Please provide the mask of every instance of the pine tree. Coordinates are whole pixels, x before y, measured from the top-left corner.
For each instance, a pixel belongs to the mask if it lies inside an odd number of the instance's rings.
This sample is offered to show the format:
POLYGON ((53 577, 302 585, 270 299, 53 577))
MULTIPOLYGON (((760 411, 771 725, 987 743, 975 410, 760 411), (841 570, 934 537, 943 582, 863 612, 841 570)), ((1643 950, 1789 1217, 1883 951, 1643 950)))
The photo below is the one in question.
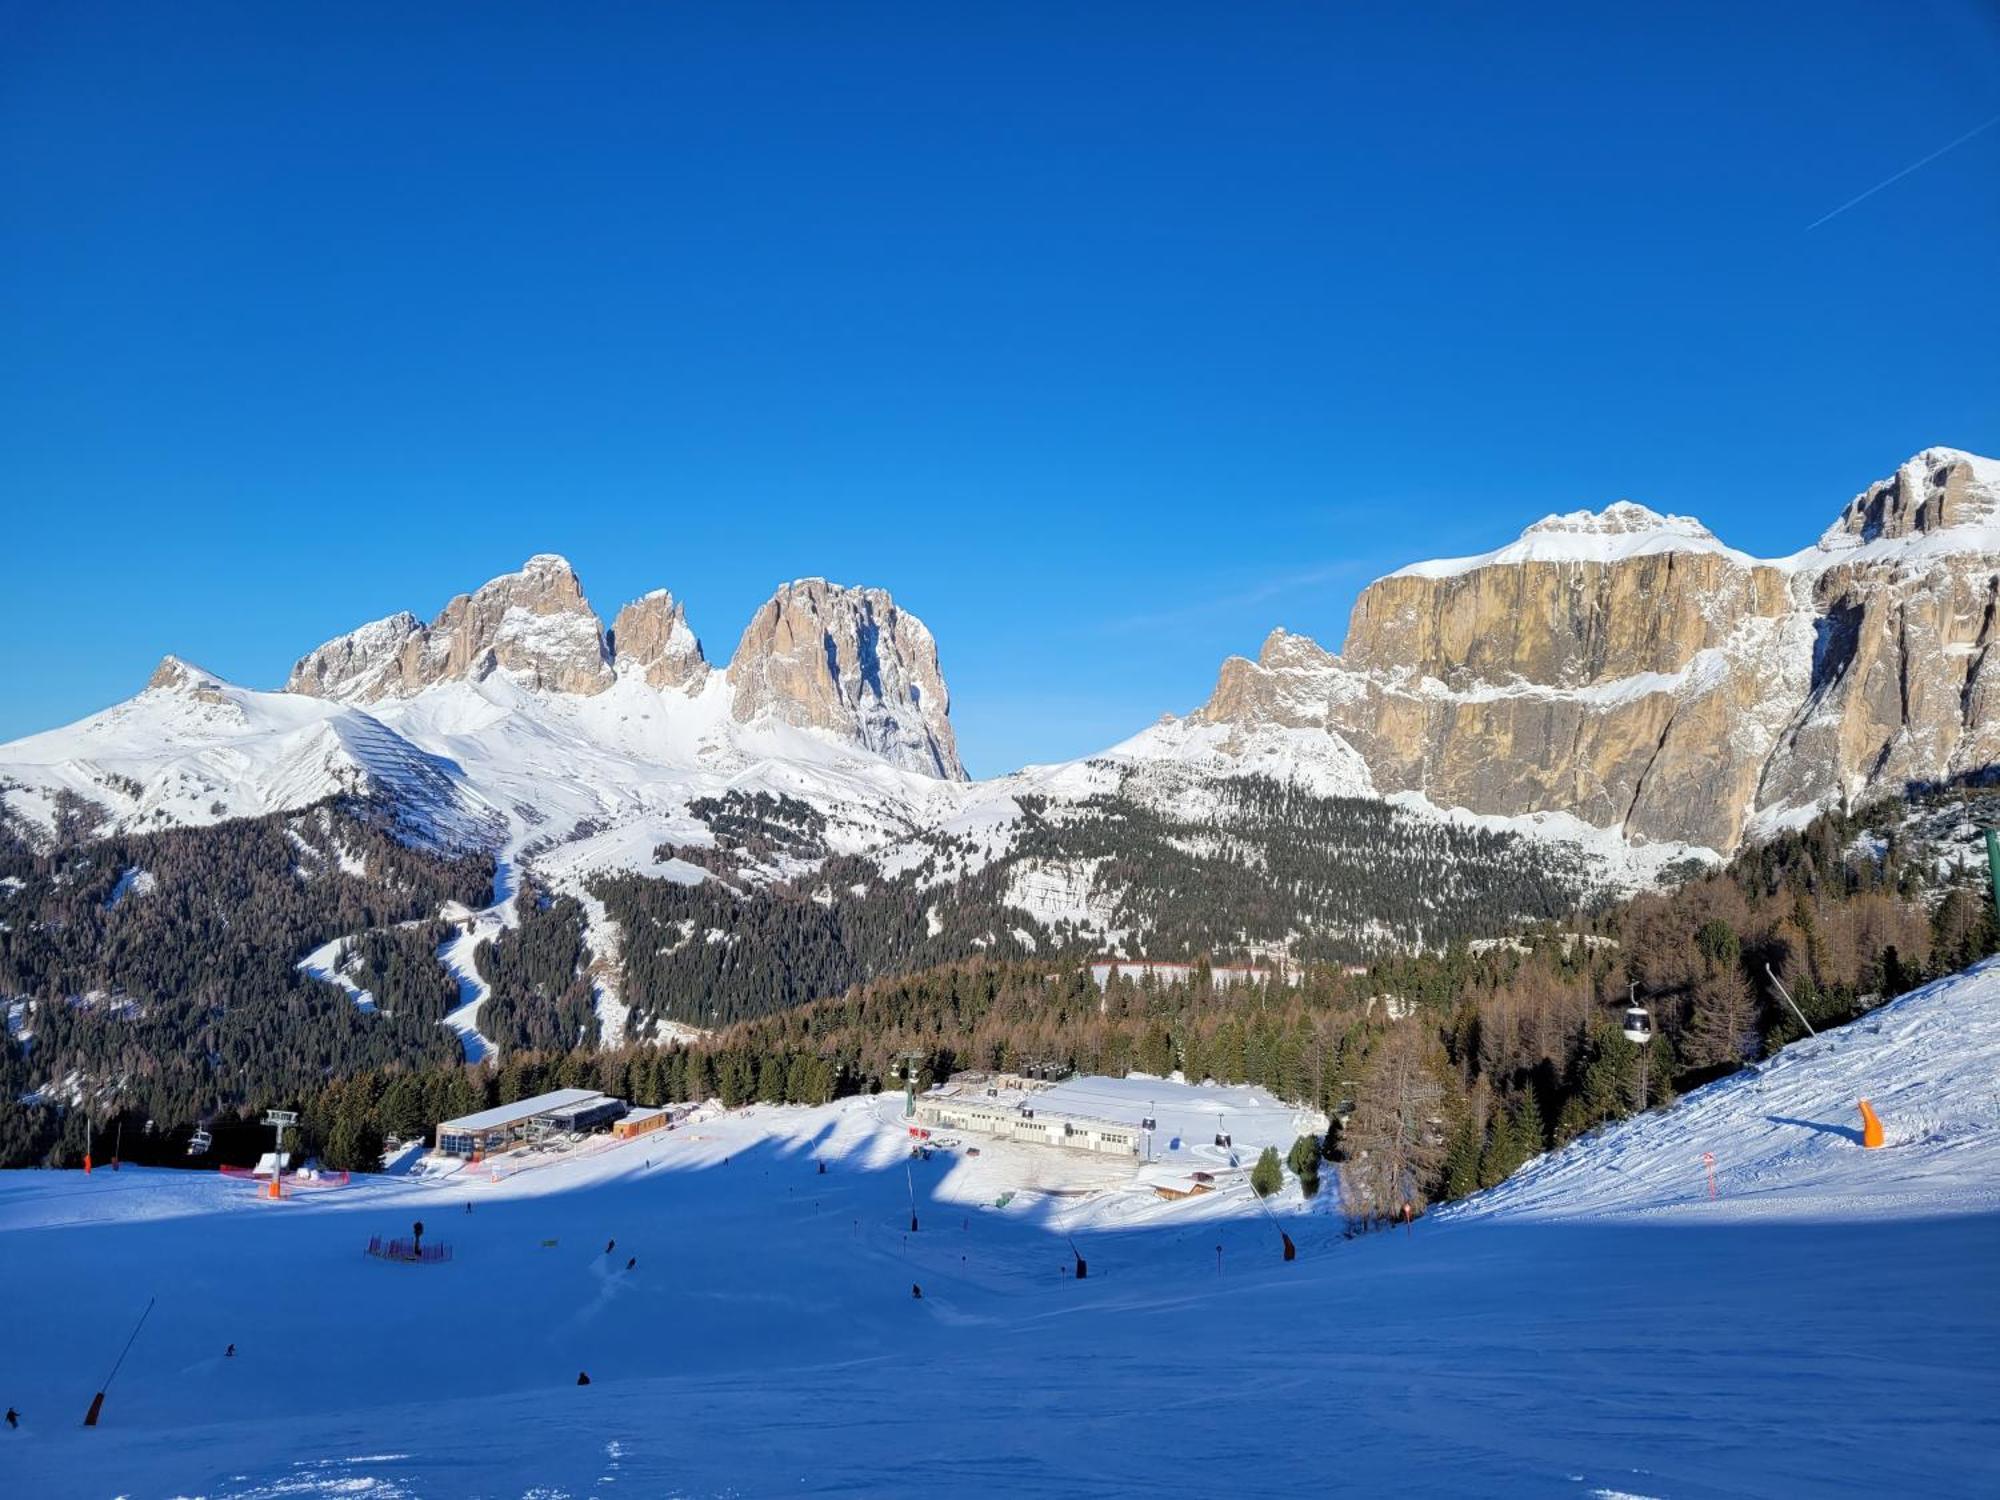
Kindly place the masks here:
POLYGON ((1270 1196, 1279 1191, 1283 1184, 1283 1169, 1275 1147, 1267 1146, 1262 1151, 1253 1168, 1250 1179, 1252 1188, 1260 1198, 1270 1196))
POLYGON ((1558 1121, 1558 1136, 1566 1141, 1608 1121, 1621 1118, 1632 1111, 1637 1101, 1637 1047, 1623 1036, 1614 1021, 1601 1018, 1579 1051, 1574 1091, 1564 1105, 1558 1121))
POLYGON ((1696 985, 1685 1040, 1686 1059, 1696 1067, 1739 1066, 1754 1054, 1757 1043, 1757 1006, 1739 968, 1732 966, 1708 972, 1696 985))
POLYGON ((360 1171, 380 1171, 384 1145, 383 1135, 370 1116, 344 1110, 335 1120, 325 1142, 324 1155, 325 1164, 337 1170, 360 1171))
POLYGON ((1479 1185, 1483 1188, 1490 1188, 1505 1180, 1525 1162, 1540 1154, 1544 1145, 1539 1109, 1530 1091, 1518 1097, 1503 1120, 1496 1120, 1480 1162, 1479 1185))
POLYGON ((1445 1158, 1442 1196, 1448 1200, 1467 1196, 1479 1188, 1485 1134, 1469 1111, 1454 1131, 1445 1158))
POLYGON ((1310 1199, 1316 1196, 1320 1186, 1319 1167, 1321 1142, 1318 1137, 1308 1134, 1297 1138, 1290 1149, 1287 1159, 1287 1164, 1299 1181, 1303 1196, 1310 1199))
POLYGON ((1420 1208, 1437 1185, 1436 1178, 1444 1156, 1444 1143, 1436 1121, 1445 1110, 1445 1093, 1439 1077, 1445 1065, 1442 1049, 1423 1022, 1413 1019, 1396 1024, 1384 1034, 1362 1077, 1353 1114, 1343 1132, 1343 1145, 1354 1167, 1348 1178, 1369 1209, 1393 1214, 1406 1200, 1420 1208))

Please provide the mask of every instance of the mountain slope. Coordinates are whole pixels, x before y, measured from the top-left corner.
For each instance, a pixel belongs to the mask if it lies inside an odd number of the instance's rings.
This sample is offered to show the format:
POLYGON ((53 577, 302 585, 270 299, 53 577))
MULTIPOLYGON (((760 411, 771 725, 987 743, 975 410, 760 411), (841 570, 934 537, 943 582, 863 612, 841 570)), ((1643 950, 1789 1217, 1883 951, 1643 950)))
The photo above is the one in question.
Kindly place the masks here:
POLYGON ((670 1133, 491 1175, 391 1176, 273 1203, 210 1173, 16 1173, 0 1185, 0 1242, 25 1285, 91 1284, 100 1296, 21 1298, 0 1351, 0 1383, 25 1420, 6 1440, 10 1478, 34 1495, 441 1496, 484 1494, 856 1494, 883 1487, 1056 1496, 1291 1494, 1342 1484, 1397 1493, 1711 1497, 1775 1494, 1984 1494, 1994 1487, 1996 1148, 1991 1080, 2000 1074, 2000 970, 1991 965, 1917 994, 1764 1070, 1765 1098, 1733 1082, 1581 1143, 1455 1214, 1351 1241, 1288 1188, 1273 1207, 1300 1250, 1291 1263, 1240 1181, 1189 1201, 1161 1202, 1131 1165, 1030 1146, 910 1160, 897 1099, 734 1111, 670 1133), (1831 1133, 1858 1079, 1880 1100, 1921 1094, 1922 1122, 1890 1106, 1891 1148, 1870 1153, 1831 1133), (419 1218, 454 1251, 444 1266, 383 1266, 360 1249, 419 1218), (75 1425, 154 1287, 163 1293, 114 1382, 100 1429, 75 1425), (1688 1150, 1713 1137, 1727 1173, 1710 1201, 1688 1150))
POLYGON ((0 749, 0 806, 28 829, 53 830, 70 806, 82 832, 195 826, 301 808, 337 795, 378 800, 419 842, 446 850, 482 846, 495 838, 500 819, 455 763, 415 745, 367 712, 290 693, 263 693, 236 687, 173 657, 167 657, 138 697, 65 728, 18 740, 0 749))
POLYGON ((1890 1002, 1844 1027, 1792 1043, 1773 1058, 1694 1092, 1674 1106, 1615 1124, 1529 1164, 1502 1186, 1442 1210, 1440 1223, 1596 1218, 1732 1219, 1801 1216, 1878 1219, 1916 1211, 1943 1214, 2000 1214, 2000 959, 1992 959, 1890 1002), (1886 1148, 1863 1151, 1857 1100, 1868 1098, 1884 1122, 1886 1148), (1703 1154, 1713 1154, 1717 1197, 1708 1197, 1703 1154))

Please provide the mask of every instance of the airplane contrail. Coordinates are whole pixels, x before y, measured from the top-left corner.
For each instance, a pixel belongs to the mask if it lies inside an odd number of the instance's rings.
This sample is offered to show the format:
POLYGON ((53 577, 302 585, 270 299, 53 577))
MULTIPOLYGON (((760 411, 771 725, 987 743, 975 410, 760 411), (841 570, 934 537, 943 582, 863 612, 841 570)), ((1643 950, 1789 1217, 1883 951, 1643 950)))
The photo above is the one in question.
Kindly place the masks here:
POLYGON ((1939 148, 1872 186, 1805 227, 1808 233, 1968 141, 2000 122, 2000 115, 1995 115, 1939 148))

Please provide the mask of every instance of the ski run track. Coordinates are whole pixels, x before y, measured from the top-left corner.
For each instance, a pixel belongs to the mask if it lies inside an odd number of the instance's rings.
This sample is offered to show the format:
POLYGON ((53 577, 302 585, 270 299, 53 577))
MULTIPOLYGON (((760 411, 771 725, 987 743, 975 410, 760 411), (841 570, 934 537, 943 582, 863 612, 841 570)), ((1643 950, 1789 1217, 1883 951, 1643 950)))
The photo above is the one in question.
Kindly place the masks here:
MULTIPOLYGON (((2000 1495, 2000 961, 1935 984, 1746 1072, 1535 1161, 1505 1185, 1405 1229, 1346 1240, 1330 1191, 1308 1205, 1290 1184, 1273 1206, 1300 1255, 1283 1263, 1274 1225, 1231 1173, 1210 1196, 1163 1202, 1143 1170, 1075 1153, 992 1144, 911 1161, 898 1098, 736 1111, 513 1170, 384 1175, 274 1203, 212 1172, 11 1173, 0 1181, 0 1262, 9 1292, 0 1392, 22 1423, 0 1433, 0 1494, 24 1497, 447 1497, 1064 1496, 1522 1495, 1568 1497, 2000 1495), (371 1235, 405 1235, 416 1218, 454 1253, 444 1265, 390 1265, 362 1253, 371 1235), (98 1429, 80 1420, 149 1299, 157 1299, 110 1389, 98 1429), (1858 1097, 1882 1112, 1888 1148, 1861 1149, 1858 1097)), ((1271 1103, 1215 1089, 1218 1105, 1250 1113, 1271 1103)))

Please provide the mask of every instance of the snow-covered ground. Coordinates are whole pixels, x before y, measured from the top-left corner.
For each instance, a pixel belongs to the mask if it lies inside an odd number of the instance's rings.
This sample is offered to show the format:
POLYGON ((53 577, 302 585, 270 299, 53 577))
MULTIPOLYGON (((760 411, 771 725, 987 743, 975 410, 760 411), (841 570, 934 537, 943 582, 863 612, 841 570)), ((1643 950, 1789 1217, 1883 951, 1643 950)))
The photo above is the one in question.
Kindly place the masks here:
POLYGON ((1273 1227, 1240 1186, 1165 1203, 1117 1162, 1023 1146, 910 1161, 899 1099, 743 1110, 654 1137, 439 1176, 386 1176, 274 1203, 212 1173, 12 1173, 0 1181, 0 1258, 12 1290, 0 1353, 0 1398, 23 1413, 19 1431, 0 1431, 0 1490, 39 1496, 302 1496, 1287 1495, 1338 1491, 1576 1496, 1979 1495, 2000 1489, 2000 1101, 2000 965, 1988 964, 1644 1119, 1605 1131, 1413 1230, 1346 1241, 1328 1200, 1276 1204, 1300 1257, 1284 1264, 1273 1227), (361 1253, 370 1235, 406 1233, 418 1217, 454 1257, 438 1267, 384 1264, 361 1253), (91 1431, 79 1420, 149 1298, 158 1298, 91 1431), (1883 1111, 1890 1147, 1867 1153, 1849 1136, 1863 1094, 1883 1111), (1718 1196, 1708 1197, 1701 1152, 1716 1155, 1718 1196), (1091 1274, 1073 1278, 1072 1237, 1091 1274))
POLYGON ((1843 1027, 1793 1044, 1772 1059, 1696 1092, 1674 1109, 1652 1112, 1533 1162, 1502 1187, 1445 1211, 1451 1220, 1599 1217, 1704 1220, 1724 1211, 1732 1218, 1890 1217, 1910 1212, 2000 1213, 2000 960, 1992 960, 1843 1027), (1885 1149, 1862 1153, 1858 1102, 1866 1097, 1884 1122, 1885 1149), (1704 1156, 1712 1156, 1717 1198, 1709 1202, 1704 1156))
POLYGON ((477 970, 478 949, 518 923, 519 882, 511 847, 496 860, 492 904, 473 914, 470 922, 439 946, 438 958, 459 986, 460 1004, 444 1016, 443 1023, 459 1037, 466 1062, 482 1062, 495 1053, 494 1043, 480 1030, 480 1012, 491 996, 491 987, 477 970))
POLYGON ((353 937, 342 936, 312 949, 295 967, 313 978, 334 985, 348 995, 359 1011, 373 1013, 377 1008, 375 998, 371 992, 358 985, 344 970, 350 956, 353 937))

